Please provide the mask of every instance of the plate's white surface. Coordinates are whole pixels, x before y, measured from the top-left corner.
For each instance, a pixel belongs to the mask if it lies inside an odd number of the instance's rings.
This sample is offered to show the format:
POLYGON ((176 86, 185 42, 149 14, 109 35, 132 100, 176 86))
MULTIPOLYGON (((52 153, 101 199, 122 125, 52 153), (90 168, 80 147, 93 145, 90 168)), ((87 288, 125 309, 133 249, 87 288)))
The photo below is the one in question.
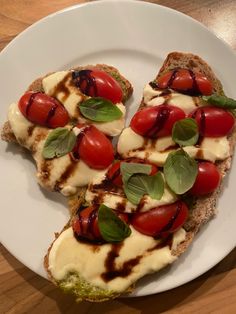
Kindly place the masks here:
MULTIPOLYGON (((134 95, 129 102, 129 119, 140 102, 143 85, 154 78, 167 53, 175 50, 195 53, 204 58, 212 67, 221 80, 228 95, 236 98, 235 80, 236 58, 231 49, 200 24, 189 17, 164 7, 143 2, 117 1, 101 1, 73 7, 47 17, 30 27, 9 44, 0 55, 0 81, 1 125, 6 119, 8 105, 19 98, 31 81, 47 72, 69 68, 76 65, 102 63, 111 64, 118 68, 134 85, 134 95)), ((0 208, 0 239, 4 246, 23 263, 38 274, 47 277, 43 268, 43 257, 56 232, 61 230, 68 218, 65 202, 62 196, 46 192, 39 188, 34 177, 35 167, 26 153, 22 153, 20 148, 0 142, 0 185, 1 189, 0 208)), ((133 295, 138 296, 150 294, 173 288, 193 279, 209 269, 222 259, 234 248, 236 241, 236 230, 235 225, 236 217, 235 202, 236 170, 233 166, 218 205, 219 213, 200 233, 189 250, 169 269, 158 274, 147 277, 140 281, 133 295)))

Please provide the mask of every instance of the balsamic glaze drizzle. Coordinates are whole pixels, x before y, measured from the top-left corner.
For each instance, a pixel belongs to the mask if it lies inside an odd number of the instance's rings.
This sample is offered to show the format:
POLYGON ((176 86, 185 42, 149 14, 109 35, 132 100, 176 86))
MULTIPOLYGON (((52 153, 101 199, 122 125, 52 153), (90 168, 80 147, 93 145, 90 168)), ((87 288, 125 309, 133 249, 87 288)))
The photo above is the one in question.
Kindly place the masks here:
POLYGON ((92 70, 82 70, 78 71, 73 71, 72 74, 72 79, 76 87, 80 88, 83 93, 87 95, 93 95, 95 98, 97 95, 97 88, 95 78, 91 76, 91 74, 92 70))

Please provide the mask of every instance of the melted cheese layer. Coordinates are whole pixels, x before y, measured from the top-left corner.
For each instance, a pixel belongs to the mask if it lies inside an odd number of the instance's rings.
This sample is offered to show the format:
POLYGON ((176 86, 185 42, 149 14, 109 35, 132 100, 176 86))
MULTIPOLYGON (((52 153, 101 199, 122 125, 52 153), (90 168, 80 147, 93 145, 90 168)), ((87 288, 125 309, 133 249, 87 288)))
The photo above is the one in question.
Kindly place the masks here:
POLYGON ((80 187, 87 185, 94 177, 105 170, 97 170, 90 168, 81 160, 76 162, 72 160, 68 154, 61 157, 48 160, 45 160, 42 155, 43 148, 46 138, 51 130, 39 126, 35 126, 22 115, 17 104, 13 103, 9 108, 8 119, 15 135, 19 143, 31 151, 37 166, 37 177, 40 185, 50 190, 58 190, 66 196, 72 195, 76 193, 80 187))
MULTIPOLYGON (((149 161, 159 166, 163 166, 167 158, 169 153, 176 150, 171 147, 174 143, 170 137, 162 138, 155 140, 145 138, 137 134, 129 127, 124 129, 119 138, 117 148, 118 153, 120 154, 122 158, 129 158, 134 157, 144 159, 149 161), (159 144, 159 141, 162 141, 162 145, 159 144)), ((207 160, 213 162, 217 160, 223 160, 230 156, 230 149, 229 142, 226 136, 225 137, 211 138, 205 137, 202 141, 201 146, 187 146, 183 148, 192 158, 207 160)))
POLYGON ((99 202, 113 209, 125 212, 130 213, 137 211, 137 207, 140 212, 144 212, 156 207, 167 204, 173 203, 177 200, 177 196, 169 189, 166 184, 165 187, 164 193, 161 199, 159 200, 152 199, 149 195, 144 195, 140 201, 139 205, 135 205, 128 201, 126 197, 118 193, 120 192, 115 193, 111 191, 96 187, 93 186, 98 186, 102 183, 105 178, 105 171, 104 173, 96 176, 91 182, 87 190, 86 189, 85 199, 90 205, 94 201, 99 199, 99 202))
MULTIPOLYGON (((92 285, 105 289, 121 292, 125 291, 126 289, 140 278, 149 273, 157 271, 176 260, 176 257, 171 254, 171 250, 168 245, 161 248, 154 248, 158 245, 159 241, 151 237, 141 234, 131 227, 132 232, 130 236, 123 241, 121 248, 114 262, 114 266, 118 271, 125 267, 124 263, 133 259, 137 259, 137 264, 133 266, 130 273, 126 276, 118 276, 111 280, 105 281, 103 275, 107 273, 108 269, 107 270, 105 264, 110 252, 114 250, 114 245, 110 244, 105 244, 100 246, 79 242, 75 238, 71 227, 63 231, 53 244, 49 254, 49 269, 54 279, 58 281, 65 279, 68 273, 72 272, 76 272, 92 285)), ((181 229, 174 234, 172 248, 175 249, 177 245, 185 240, 186 234, 185 229, 181 229)))

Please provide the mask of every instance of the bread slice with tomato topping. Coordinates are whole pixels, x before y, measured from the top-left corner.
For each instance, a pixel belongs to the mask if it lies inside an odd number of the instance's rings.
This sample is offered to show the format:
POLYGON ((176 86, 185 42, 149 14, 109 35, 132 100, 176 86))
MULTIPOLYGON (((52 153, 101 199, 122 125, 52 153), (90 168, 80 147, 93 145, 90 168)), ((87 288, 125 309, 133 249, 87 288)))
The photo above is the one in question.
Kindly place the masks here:
POLYGON ((34 81, 29 87, 27 92, 20 98, 19 102, 10 105, 7 121, 2 128, 1 138, 8 142, 15 142, 30 150, 36 162, 38 170, 37 176, 39 184, 48 189, 54 191, 59 191, 66 196, 74 194, 82 187, 88 185, 89 179, 108 166, 114 158, 114 153, 110 138, 119 134, 124 127, 126 110, 123 104, 132 94, 132 85, 115 67, 103 64, 99 64, 94 66, 90 65, 69 70, 51 73, 34 81))
MULTIPOLYGON (((193 195, 180 195, 173 193, 166 187, 168 198, 163 197, 159 200, 152 199, 151 195, 144 195, 136 205, 132 204, 132 198, 128 200, 128 195, 123 189, 120 168, 123 161, 127 166, 129 162, 151 165, 149 176, 155 175, 158 167, 161 174, 166 159, 173 148, 179 150, 186 158, 186 153, 179 149, 175 142, 163 140, 169 131, 152 128, 151 135, 162 131, 157 146, 153 138, 140 140, 146 145, 143 151, 138 146, 140 138, 132 138, 135 132, 125 133, 123 144, 128 145, 134 140, 136 146, 133 151, 144 154, 132 155, 125 155, 118 143, 118 151, 120 155, 120 160, 112 165, 107 172, 96 177, 90 184, 83 199, 73 197, 69 205, 73 214, 69 223, 56 238, 45 257, 45 267, 51 280, 62 289, 75 295, 78 300, 101 301, 108 300, 133 290, 135 282, 144 275, 158 270, 173 262, 179 256, 185 252, 199 230, 216 212, 216 203, 223 183, 223 179, 229 169, 236 139, 236 132, 231 128, 227 138, 227 154, 222 154, 219 161, 214 161, 220 156, 207 155, 213 168, 220 175, 221 179, 219 185, 219 175, 216 179, 211 191, 205 195, 194 195, 200 193, 195 180, 195 182, 191 189, 193 195), (97 243, 93 241, 107 234, 107 229, 103 230, 103 226, 99 224, 99 211, 103 211, 108 208, 108 216, 112 218, 114 213, 119 216, 121 212, 130 217, 131 231, 124 239, 116 244, 108 243, 97 243), (161 157, 157 162, 151 158, 150 147, 157 147, 161 150, 168 148, 166 155, 161 157), (163 262, 160 267, 154 267, 162 255, 163 241, 166 248, 167 262, 163 262), (151 255, 154 260, 148 260, 149 268, 144 272, 136 266, 151 255), (129 285, 124 285, 123 290, 112 284, 117 280, 123 281, 126 275, 130 280, 129 285), (61 252, 67 250, 67 257, 73 254, 73 258, 66 261, 59 258, 59 262, 55 263, 56 257, 62 256, 61 252), (173 245, 168 241, 168 236, 177 233, 180 239, 173 245), (161 243, 149 243, 156 240, 152 237, 155 233, 153 226, 159 230, 156 235, 161 236, 161 243), (74 258, 80 263, 80 267, 71 267, 71 262, 74 258), (178 220, 182 220, 179 226, 179 230, 175 229, 178 220), (162 214, 167 209, 172 214, 162 214), (138 276, 132 277, 132 269, 138 276), (86 206, 81 208, 85 198, 86 206), (90 242, 84 242, 83 236, 90 242), (145 250, 139 251, 139 245, 145 250), (186 220, 186 212, 190 213, 186 220), (190 206, 189 196, 192 202, 190 206), (64 267, 68 262, 68 268, 64 267), (163 201, 168 203, 163 205, 163 201)), ((156 96, 156 89, 161 82, 166 85, 160 89, 165 102, 170 99, 170 94, 183 94, 183 104, 192 97, 195 104, 201 108, 203 99, 199 96, 199 91, 203 91, 209 94, 213 93, 223 95, 222 85, 211 69, 200 57, 190 54, 175 52, 168 55, 158 75, 148 87, 150 94, 149 99, 145 93, 140 109, 154 106, 156 104, 150 104, 156 96), (184 77, 192 76, 197 77, 196 82, 191 82, 184 91, 176 90, 176 86, 182 88, 182 83, 174 82, 179 69, 184 77), (206 85, 202 85, 202 81, 207 80, 206 85), (164 80, 163 75, 167 75, 164 80), (169 81, 171 86, 167 86, 169 81)), ((204 157, 203 151, 197 151, 198 160, 204 157)), ((164 115, 165 106, 162 111, 158 111, 159 116, 164 115)), ((156 120, 163 125, 163 121, 160 117, 156 120)), ((144 115, 144 123, 148 121, 148 116, 144 115)), ((189 116, 197 119, 197 114, 189 116)), ((128 172, 124 171, 122 176, 126 176, 128 172)), ((193 105, 188 113, 194 109, 193 105)), ((145 130, 145 124, 141 131, 145 130)), ((120 216, 121 221, 125 218, 120 216)), ((199 131, 202 126, 200 122, 199 131)), ((184 118, 179 114, 180 119, 184 118)))

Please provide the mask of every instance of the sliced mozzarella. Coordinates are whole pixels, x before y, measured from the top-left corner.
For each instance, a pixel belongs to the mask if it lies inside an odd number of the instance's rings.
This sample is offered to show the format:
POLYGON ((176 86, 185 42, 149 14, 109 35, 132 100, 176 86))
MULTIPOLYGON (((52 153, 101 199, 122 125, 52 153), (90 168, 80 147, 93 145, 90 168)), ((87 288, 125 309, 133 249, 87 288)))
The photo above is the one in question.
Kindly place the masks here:
POLYGON ((163 90, 156 90, 151 87, 150 84, 147 84, 144 89, 143 96, 144 94, 144 102, 146 106, 156 106, 161 105, 164 103, 171 105, 176 106, 183 110, 187 115, 199 106, 202 105, 198 97, 193 97, 179 93, 176 92, 170 89, 170 93, 164 96, 161 96, 163 90))
POLYGON ((105 178, 105 171, 104 173, 96 176, 91 182, 86 192, 85 197, 86 202, 92 204, 95 200, 99 200, 99 203, 105 204, 107 206, 113 209, 118 210, 129 213, 135 212, 137 209, 141 212, 147 211, 151 209, 162 205, 174 203, 177 199, 176 195, 165 185, 164 193, 161 199, 159 200, 152 199, 149 195, 144 195, 140 201, 139 205, 135 205, 128 201, 126 197, 122 193, 105 190, 101 187, 99 188, 105 178))
MULTIPOLYGON (((182 228, 173 234, 173 239, 172 246, 167 245, 158 249, 158 244, 161 240, 156 240, 152 237, 147 236, 140 233, 131 227, 131 235, 124 240, 118 255, 114 261, 114 267, 118 269, 125 267, 126 263, 137 259, 137 263, 133 264, 130 272, 125 276, 118 276, 108 281, 104 279, 104 274, 110 270, 106 268, 107 257, 114 251, 114 245, 109 243, 100 245, 96 249, 88 243, 78 242, 74 236, 72 228, 70 227, 61 233, 53 244, 49 254, 49 269, 54 279, 58 281, 65 280, 68 274, 75 273, 88 283, 94 286, 118 292, 122 292, 144 275, 157 271, 174 261, 177 257, 171 254, 172 249, 176 249, 177 245, 184 241, 186 237, 186 231, 182 228)), ((68 286, 71 284, 68 281, 68 286)))
POLYGON ((31 150, 37 166, 37 177, 40 185, 51 190, 58 190, 66 196, 68 196, 76 193, 79 188, 88 184, 96 175, 105 172, 102 170, 96 170, 89 167, 81 160, 77 162, 73 161, 68 154, 61 157, 45 160, 42 155, 44 145, 46 138, 50 131, 49 129, 38 126, 35 126, 25 118, 20 111, 17 104, 14 103, 9 107, 8 118, 13 131, 19 143, 30 150, 31 150))
MULTIPOLYGON (((159 166, 163 166, 169 153, 176 150, 171 147, 173 144, 171 138, 158 139, 155 141, 150 139, 146 139, 143 137, 137 134, 129 127, 129 128, 124 129, 119 138, 117 149, 118 153, 124 158, 129 158, 133 157, 138 158, 145 159, 159 166), (160 145, 159 141, 166 143, 166 145, 160 145)), ((183 148, 193 158, 206 160, 214 162, 217 160, 223 160, 230 156, 230 151, 229 142, 227 137, 221 137, 217 138, 204 138, 200 146, 187 146, 183 148)))

